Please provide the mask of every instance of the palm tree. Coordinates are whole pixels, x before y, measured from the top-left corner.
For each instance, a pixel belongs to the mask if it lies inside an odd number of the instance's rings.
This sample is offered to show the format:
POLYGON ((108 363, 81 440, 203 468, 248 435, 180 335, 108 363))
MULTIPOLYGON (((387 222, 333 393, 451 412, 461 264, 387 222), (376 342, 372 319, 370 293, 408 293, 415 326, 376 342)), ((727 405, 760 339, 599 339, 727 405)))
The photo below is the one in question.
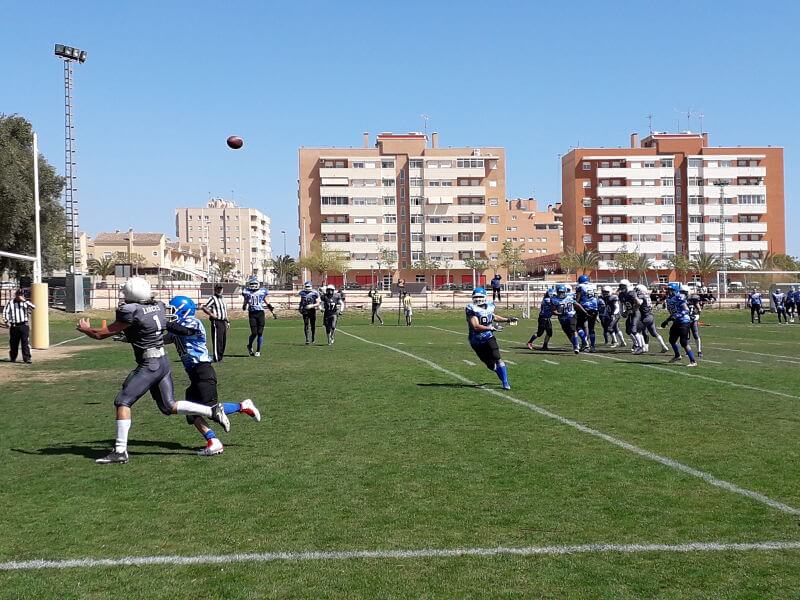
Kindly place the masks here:
POLYGON ((688 273, 692 267, 692 262, 688 255, 684 254, 675 254, 668 259, 667 263, 671 269, 675 271, 681 281, 686 281, 688 273))
POLYGON ((569 274, 578 269, 578 254, 571 248, 567 248, 562 254, 559 260, 560 267, 565 273, 569 274))
POLYGON ((105 282, 107 277, 115 272, 115 268, 117 263, 116 259, 112 256, 105 256, 100 259, 93 258, 88 260, 88 267, 93 274, 101 276, 102 281, 105 282))
POLYGON ((628 278, 628 272, 632 270, 636 270, 636 265, 639 255, 633 252, 628 252, 624 246, 614 254, 614 263, 619 269, 623 271, 623 277, 628 278))
POLYGON ((477 281, 473 280, 473 286, 479 285, 480 279, 481 277, 488 267, 488 261, 478 257, 473 256, 467 258, 463 261, 466 267, 474 271, 477 276, 477 281))
POLYGON ((298 266, 294 258, 288 255, 277 255, 268 265, 272 272, 276 277, 277 283, 282 286, 289 286, 291 277, 298 274, 299 271, 298 266))
POLYGON ((575 264, 576 270, 580 270, 583 274, 587 274, 592 271, 596 270, 600 261, 600 254, 595 250, 588 248, 584 248, 582 252, 574 254, 575 264))
POLYGON ((701 283, 705 283, 712 275, 719 271, 722 266, 721 262, 717 256, 709 253, 701 252, 691 261, 691 269, 700 276, 701 283))
POLYGON ((641 283, 647 283, 647 272, 652 269, 652 262, 649 258, 644 255, 637 255, 635 260, 633 261, 632 268, 637 272, 639 279, 641 283))

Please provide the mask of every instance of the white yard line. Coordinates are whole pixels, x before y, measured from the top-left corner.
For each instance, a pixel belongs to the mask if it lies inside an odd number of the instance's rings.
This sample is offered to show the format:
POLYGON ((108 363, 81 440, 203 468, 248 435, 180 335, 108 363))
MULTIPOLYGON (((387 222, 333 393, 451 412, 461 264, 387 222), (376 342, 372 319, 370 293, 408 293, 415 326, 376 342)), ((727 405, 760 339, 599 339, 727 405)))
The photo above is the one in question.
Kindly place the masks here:
POLYGON ((476 366, 476 363, 473 362, 469 360, 465 359, 463 359, 463 362, 468 365, 472 366, 476 366))
POLYGON ((763 541, 742 543, 720 542, 692 542, 680 544, 648 543, 619 544, 609 543, 598 543, 575 545, 534 546, 522 547, 475 547, 444 549, 429 548, 423 549, 322 551, 215 554, 187 556, 175 555, 147 556, 131 556, 108 559, 33 560, 0 562, 0 571, 26 571, 30 570, 117 567, 159 565, 171 565, 175 566, 243 563, 334 561, 373 559, 394 560, 436 558, 515 556, 534 556, 588 554, 692 553, 699 552, 759 552, 800 550, 800 541, 763 541))
POLYGON ((797 361, 782 359, 777 359, 777 362, 779 362, 791 364, 797 364, 797 361))
POLYGON ((466 335, 465 332, 459 332, 452 330, 451 330, 429 325, 428 327, 437 330, 454 334, 459 335, 466 335))
MULTIPOLYGON (((528 409, 541 415, 600 439, 642 457, 702 480, 708 484, 751 499, 788 514, 800 515, 800 509, 788 505, 772 499, 758 492, 740 487, 735 484, 718 478, 711 474, 681 463, 671 458, 654 453, 621 439, 589 427, 571 419, 559 415, 532 403, 518 399, 506 393, 493 388, 483 387, 475 387, 478 391, 488 393, 528 409)), ((398 348, 369 340, 341 330, 343 334, 368 344, 374 345, 416 360, 467 385, 476 386, 474 382, 429 360, 398 348)), ((670 369, 662 369, 668 372, 675 372, 670 369)))
POLYGON ((517 363, 511 360, 507 359, 503 359, 505 363, 507 363, 513 365, 517 365, 517 363))
POLYGON ((745 341, 753 343, 754 342, 759 344, 774 345, 783 345, 785 344, 796 345, 799 343, 795 341, 769 341, 761 339, 745 338, 730 336, 725 335, 725 340, 733 339, 745 341))
POLYGON ((83 335, 76 337, 53 344, 49 347, 57 347, 65 344, 71 342, 83 339, 89 339, 87 336, 83 335))
POLYGON ((784 355, 779 355, 775 354, 735 349, 719 346, 706 344, 705 346, 711 348, 724 351, 742 353, 760 356, 769 357, 788 359, 798 362, 800 362, 800 357, 796 357, 784 355))
POLYGON ((700 362, 706 362, 714 364, 724 364, 720 361, 712 360, 713 359, 699 358, 700 362))
POLYGON ((743 362, 757 364, 764 364, 762 363, 764 362, 760 361, 745 359, 736 359, 738 363, 739 362, 743 362))
POLYGON ((546 359, 543 359, 543 363, 544 362, 548 364, 554 365, 558 365, 560 363, 546 359))
POLYGON ((597 364, 597 362, 593 360, 585 359, 581 359, 582 362, 593 364, 597 364))
POLYGON ((688 372, 683 369, 657 366, 643 363, 631 362, 612 356, 598 355, 598 357, 640 366, 682 376, 699 379, 712 382, 769 394, 796 400, 800 400, 800 396, 796 396, 786 393, 774 390, 729 381, 688 372))

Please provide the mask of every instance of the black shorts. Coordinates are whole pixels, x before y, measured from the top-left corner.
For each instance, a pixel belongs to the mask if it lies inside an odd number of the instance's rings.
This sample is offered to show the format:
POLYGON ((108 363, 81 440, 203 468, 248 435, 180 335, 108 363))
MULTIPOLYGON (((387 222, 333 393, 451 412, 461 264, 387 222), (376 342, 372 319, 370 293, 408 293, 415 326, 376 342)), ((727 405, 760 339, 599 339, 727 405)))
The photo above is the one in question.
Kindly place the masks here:
POLYGON ((264 328, 265 324, 265 315, 264 311, 249 311, 249 322, 251 333, 258 335, 263 335, 264 328))
POLYGON ((681 323, 673 322, 669 334, 669 341, 671 345, 679 340, 682 346, 688 345, 689 341, 689 337, 690 325, 687 323, 683 324, 681 323))
POLYGON ((185 392, 185 399, 194 402, 206 405, 213 405, 218 402, 217 385, 217 379, 214 367, 209 363, 199 363, 187 371, 191 383, 185 392))
POLYGON ((501 357, 499 347, 496 338, 492 337, 482 343, 471 343, 472 348, 478 357, 490 370, 494 370, 495 364, 501 360, 501 357))
POLYGON ((568 337, 572 338, 577 332, 577 316, 572 317, 563 319, 559 317, 559 322, 563 331, 568 337))
POLYGON ((548 337, 552 337, 553 332, 551 319, 547 317, 538 316, 538 322, 536 336, 539 337, 544 333, 546 333, 548 337))

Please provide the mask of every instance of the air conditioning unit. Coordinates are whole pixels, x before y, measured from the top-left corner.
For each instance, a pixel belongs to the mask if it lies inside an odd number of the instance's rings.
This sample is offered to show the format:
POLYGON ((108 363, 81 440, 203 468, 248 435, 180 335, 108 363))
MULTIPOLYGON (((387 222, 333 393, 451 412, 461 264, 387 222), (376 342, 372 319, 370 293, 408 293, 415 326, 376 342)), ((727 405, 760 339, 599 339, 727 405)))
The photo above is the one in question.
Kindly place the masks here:
POLYGON ((481 149, 477 148, 478 149, 474 149, 473 154, 475 156, 481 156, 481 149))

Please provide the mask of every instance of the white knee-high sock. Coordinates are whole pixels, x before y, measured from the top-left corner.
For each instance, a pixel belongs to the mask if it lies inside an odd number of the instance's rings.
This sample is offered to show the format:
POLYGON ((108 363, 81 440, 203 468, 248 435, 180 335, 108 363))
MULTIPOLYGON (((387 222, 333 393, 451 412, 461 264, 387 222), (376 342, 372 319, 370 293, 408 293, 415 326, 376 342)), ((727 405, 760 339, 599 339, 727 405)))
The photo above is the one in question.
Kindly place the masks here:
POLYGON ((212 407, 184 400, 176 401, 177 414, 188 415, 195 415, 207 417, 212 417, 212 407))
POLYGON ((131 419, 116 419, 116 429, 115 452, 121 453, 127 450, 128 435, 131 424, 131 419))

